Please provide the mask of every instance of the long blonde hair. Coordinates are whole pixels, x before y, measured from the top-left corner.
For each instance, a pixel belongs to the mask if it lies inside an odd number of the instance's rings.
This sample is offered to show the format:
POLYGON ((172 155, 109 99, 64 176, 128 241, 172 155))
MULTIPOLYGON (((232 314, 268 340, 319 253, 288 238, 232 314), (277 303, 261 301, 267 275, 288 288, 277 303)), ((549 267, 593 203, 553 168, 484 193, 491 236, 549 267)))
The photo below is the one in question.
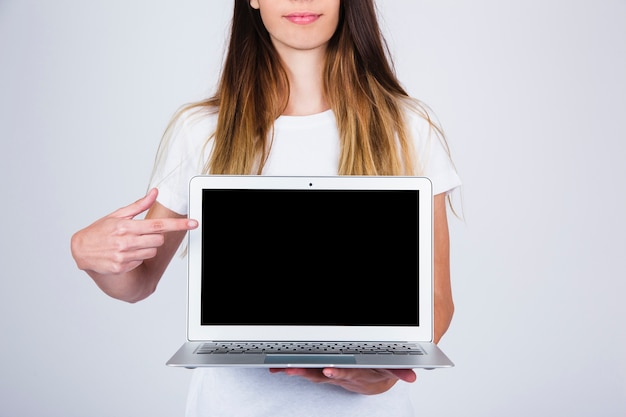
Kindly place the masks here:
MULTIPOLYGON (((388 48, 379 26, 374 0, 350 0, 341 2, 338 28, 328 44, 324 74, 324 94, 336 118, 340 139, 340 158, 337 171, 339 175, 421 175, 406 119, 406 109, 415 111, 429 123, 436 137, 445 142, 444 135, 438 124, 434 122, 427 107, 409 96, 396 77, 388 48)), ((216 129, 206 142, 213 141, 212 152, 204 167, 204 174, 261 174, 271 148, 274 122, 286 108, 289 92, 289 84, 287 74, 264 26, 258 10, 251 7, 248 0, 235 0, 228 49, 216 93, 208 99, 184 106, 179 110, 166 130, 165 138, 178 115, 193 109, 218 113, 216 129)))

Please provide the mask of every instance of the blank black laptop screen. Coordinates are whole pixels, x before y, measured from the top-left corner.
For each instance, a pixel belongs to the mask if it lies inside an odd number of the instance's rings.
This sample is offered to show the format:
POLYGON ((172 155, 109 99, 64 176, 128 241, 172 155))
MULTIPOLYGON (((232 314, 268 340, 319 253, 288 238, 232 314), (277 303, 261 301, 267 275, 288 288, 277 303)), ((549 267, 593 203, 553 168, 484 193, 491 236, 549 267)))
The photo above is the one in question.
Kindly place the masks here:
POLYGON ((204 189, 203 194, 201 325, 328 325, 377 326, 387 325, 418 326, 418 208, 419 192, 403 190, 250 190, 204 189))

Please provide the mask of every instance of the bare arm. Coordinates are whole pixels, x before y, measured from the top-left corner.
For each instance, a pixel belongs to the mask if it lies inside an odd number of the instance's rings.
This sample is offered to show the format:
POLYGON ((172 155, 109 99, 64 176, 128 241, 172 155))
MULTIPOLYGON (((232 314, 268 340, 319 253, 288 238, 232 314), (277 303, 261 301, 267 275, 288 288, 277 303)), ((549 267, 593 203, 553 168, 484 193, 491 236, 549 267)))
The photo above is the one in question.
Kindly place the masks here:
POLYGON ((434 342, 437 344, 448 329, 452 319, 454 311, 454 306, 451 287, 450 272, 450 248, 448 224, 447 217, 446 198, 445 194, 439 194, 434 197, 434 309, 434 342))
POLYGON ((114 298, 130 302, 137 302, 151 295, 188 230, 197 227, 197 223, 168 209, 156 202, 158 191, 154 188, 144 197, 131 204, 116 211, 74 234, 71 240, 71 251, 79 269, 84 270, 104 292, 114 298), (144 220, 135 220, 134 217, 148 210, 144 220))

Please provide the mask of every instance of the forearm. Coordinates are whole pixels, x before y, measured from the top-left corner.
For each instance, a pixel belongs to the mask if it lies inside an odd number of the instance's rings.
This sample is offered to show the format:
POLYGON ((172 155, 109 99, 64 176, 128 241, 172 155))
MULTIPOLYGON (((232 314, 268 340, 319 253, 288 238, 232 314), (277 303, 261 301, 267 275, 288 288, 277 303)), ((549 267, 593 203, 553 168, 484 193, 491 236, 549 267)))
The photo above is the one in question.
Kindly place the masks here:
MULTIPOLYGON (((443 238, 440 230, 440 235, 438 243, 435 247, 434 278, 434 284, 435 288, 433 301, 434 303, 434 330, 433 339, 435 343, 438 343, 449 327, 453 317, 454 311, 454 304, 453 300, 450 276, 449 245, 447 242, 442 242, 443 238)), ((447 237, 447 230, 445 234, 447 237)))
POLYGON ((436 295, 434 301, 434 342, 439 344, 439 342, 448 329, 452 320, 454 312, 454 304, 451 295, 447 296, 436 295))
POLYGON ((442 194, 435 196, 434 247, 434 316, 434 329, 433 340, 437 344, 449 328, 454 312, 454 305, 451 286, 450 269, 450 251, 449 232, 448 228, 445 195, 442 194))
POLYGON ((143 264, 130 271, 122 274, 110 275, 100 274, 94 271, 85 271, 103 292, 113 298, 131 303, 135 303, 144 299, 151 295, 156 289, 158 279, 151 278, 147 276, 146 268, 143 264))

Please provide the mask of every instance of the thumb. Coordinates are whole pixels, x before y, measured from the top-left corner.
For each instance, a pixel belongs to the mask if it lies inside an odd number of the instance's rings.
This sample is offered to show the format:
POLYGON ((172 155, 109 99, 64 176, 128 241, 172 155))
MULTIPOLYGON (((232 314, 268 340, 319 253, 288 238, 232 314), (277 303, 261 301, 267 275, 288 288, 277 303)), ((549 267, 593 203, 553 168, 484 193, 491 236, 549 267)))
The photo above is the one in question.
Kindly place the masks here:
POLYGON ((124 218, 131 219, 144 212, 150 208, 154 203, 158 195, 158 188, 151 188, 145 196, 139 199, 133 203, 127 206, 121 208, 112 213, 110 217, 124 218))

